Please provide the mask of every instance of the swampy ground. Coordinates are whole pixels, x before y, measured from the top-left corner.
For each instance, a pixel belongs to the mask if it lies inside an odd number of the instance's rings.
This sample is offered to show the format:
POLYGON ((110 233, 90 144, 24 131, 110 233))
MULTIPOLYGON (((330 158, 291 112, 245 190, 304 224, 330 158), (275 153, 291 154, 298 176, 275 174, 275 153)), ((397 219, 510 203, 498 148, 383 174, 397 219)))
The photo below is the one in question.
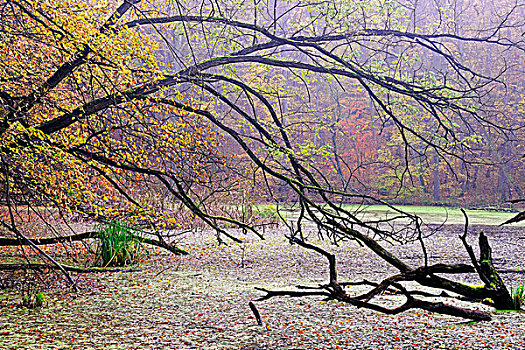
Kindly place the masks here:
MULTIPOLYGON (((268 230, 264 241, 248 236, 244 244, 218 245, 213 233, 200 230, 182 238, 180 245, 192 253, 187 256, 175 256, 160 250, 153 250, 138 272, 91 274, 75 274, 82 291, 76 294, 58 288, 46 290, 45 306, 35 309, 20 307, 20 288, 0 289, 0 349, 397 349, 525 349, 525 312, 494 311, 482 304, 470 303, 462 306, 492 311, 493 319, 488 322, 468 322, 462 319, 413 310, 393 316, 316 298, 303 299, 277 298, 259 302, 254 300, 264 295, 254 287, 273 289, 291 288, 296 285, 315 285, 327 281, 326 263, 323 258, 288 242, 282 229, 268 230), (248 306, 248 301, 255 301, 265 325, 258 326, 248 306)), ((517 271, 501 275, 510 288, 525 281, 525 235, 523 227, 501 227, 475 224, 471 226, 469 239, 474 245, 480 230, 487 234, 493 247, 493 254, 497 268, 517 271)), ((378 280, 395 271, 353 242, 347 242, 337 247, 317 242, 338 255, 340 276, 348 280, 378 280)), ((446 225, 428 241, 430 262, 467 262, 468 258, 457 237, 463 231, 463 225, 446 225)), ((389 247, 410 264, 420 264, 422 257, 417 245, 389 247)), ((392 304, 401 302, 398 296, 383 296, 392 304)), ((478 283, 473 275, 462 276, 463 281, 478 283)))

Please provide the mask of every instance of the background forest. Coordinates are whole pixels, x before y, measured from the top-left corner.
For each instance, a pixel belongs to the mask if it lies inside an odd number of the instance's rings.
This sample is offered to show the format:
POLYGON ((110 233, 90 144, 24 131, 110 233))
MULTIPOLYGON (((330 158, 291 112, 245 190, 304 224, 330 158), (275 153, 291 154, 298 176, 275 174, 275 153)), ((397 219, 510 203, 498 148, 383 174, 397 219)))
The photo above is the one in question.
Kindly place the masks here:
MULTIPOLYGON (((112 5, 99 2, 88 10, 67 2, 53 6, 5 2, 2 71, 3 141, 16 136, 21 127, 55 137, 32 151, 15 149, 23 163, 9 166, 22 178, 3 183, 3 203, 8 193, 18 202, 54 202, 59 208, 84 215, 116 217, 107 210, 138 201, 171 202, 170 196, 154 176, 131 175, 132 170, 109 164, 110 160, 136 158, 133 166, 166 171, 181 180, 181 185, 198 197, 197 202, 216 197, 220 203, 294 201, 294 194, 283 179, 265 179, 265 174, 234 139, 241 136, 260 158, 279 165, 279 137, 269 143, 259 141, 260 128, 271 134, 285 127, 288 148, 305 161, 313 164, 329 187, 396 203, 491 207, 509 206, 509 200, 523 198, 524 69, 520 22, 524 7, 512 2, 481 2, 457 1, 440 4, 417 2, 306 4, 271 3, 254 6, 211 3, 136 3, 124 15, 130 20, 114 18, 103 24, 112 5), (332 64, 305 46, 290 49, 262 42, 262 37, 303 37, 307 34, 325 38, 328 50, 343 61, 332 64), (234 138, 209 119, 177 111, 176 102, 190 109, 208 109, 223 123, 233 127, 234 138), (13 114, 14 106, 22 106, 31 113, 27 123, 13 114), (108 163, 91 165, 88 160, 109 152, 108 163), (119 92, 132 94, 124 104, 113 101, 119 92), (86 46, 71 60, 66 56, 79 45, 86 46), (134 92, 132 87, 149 81, 159 81, 134 92), (73 122, 82 109, 87 109, 81 123, 73 122), (199 70, 207 70, 206 74, 190 72, 192 61, 199 70), (336 72, 337 64, 344 66, 349 72, 336 72), (428 33, 426 38, 403 33, 428 33), (332 34, 351 31, 345 38, 332 34), (263 155, 270 146, 275 154, 263 155), (121 149, 132 146, 128 155, 121 149), (36 14, 47 19, 43 23, 36 14)), ((340 198, 346 203, 361 203, 361 196, 340 198)))

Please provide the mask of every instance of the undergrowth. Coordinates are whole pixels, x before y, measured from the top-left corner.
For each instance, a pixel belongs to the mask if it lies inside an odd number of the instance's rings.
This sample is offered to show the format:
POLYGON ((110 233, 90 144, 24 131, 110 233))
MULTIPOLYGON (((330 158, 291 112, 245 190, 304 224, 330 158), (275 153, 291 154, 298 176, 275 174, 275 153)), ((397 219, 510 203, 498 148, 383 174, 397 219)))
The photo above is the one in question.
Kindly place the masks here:
POLYGON ((120 221, 114 221, 103 225, 98 228, 98 235, 99 241, 96 253, 97 261, 97 265, 103 267, 120 267, 140 262, 144 251, 141 239, 142 234, 141 230, 128 223, 120 221))
POLYGON ((515 288, 511 288, 511 293, 513 300, 514 305, 516 310, 519 310, 523 305, 524 307, 525 297, 525 282, 522 283, 518 284, 519 285, 515 288))
POLYGON ((45 295, 43 292, 36 290, 32 284, 28 284, 26 288, 22 291, 21 300, 21 306, 31 309, 39 308, 43 306, 45 301, 45 295))

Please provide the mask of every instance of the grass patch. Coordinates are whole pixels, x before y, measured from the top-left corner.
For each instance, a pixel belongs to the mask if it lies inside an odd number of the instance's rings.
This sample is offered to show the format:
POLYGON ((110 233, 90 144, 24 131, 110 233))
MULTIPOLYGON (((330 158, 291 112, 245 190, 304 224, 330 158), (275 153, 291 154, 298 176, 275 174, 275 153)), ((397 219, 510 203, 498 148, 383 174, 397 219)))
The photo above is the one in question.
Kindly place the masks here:
POLYGON ((258 207, 259 212, 259 216, 263 219, 267 219, 277 221, 279 221, 279 216, 277 212, 277 207, 274 205, 262 205, 258 207))
POLYGON ((140 262, 144 251, 141 239, 142 234, 141 230, 128 223, 120 221, 114 221, 103 225, 98 228, 98 235, 99 241, 96 252, 97 262, 96 266, 105 267, 120 267, 140 262))
POLYGON ((512 296, 515 309, 518 310, 524 305, 525 299, 525 282, 522 283, 518 284, 519 285, 515 288, 511 288, 511 294, 512 296))
MULTIPOLYGON (((408 213, 420 216, 426 224, 464 224, 464 219, 463 215, 459 209, 435 206, 395 206, 408 213)), ((517 214, 508 211, 476 210, 466 210, 471 224, 488 225, 499 225, 517 214)), ((388 207, 383 205, 344 205, 345 209, 352 211, 360 211, 359 217, 366 220, 369 220, 390 218, 396 215, 394 211, 388 207)), ((523 223, 514 224, 511 226, 525 226, 525 222, 523 223)))
POLYGON ((26 289, 22 291, 21 299, 21 306, 26 308, 31 309, 39 308, 43 306, 46 298, 44 293, 40 291, 35 290, 34 286, 30 283, 26 288, 26 289))

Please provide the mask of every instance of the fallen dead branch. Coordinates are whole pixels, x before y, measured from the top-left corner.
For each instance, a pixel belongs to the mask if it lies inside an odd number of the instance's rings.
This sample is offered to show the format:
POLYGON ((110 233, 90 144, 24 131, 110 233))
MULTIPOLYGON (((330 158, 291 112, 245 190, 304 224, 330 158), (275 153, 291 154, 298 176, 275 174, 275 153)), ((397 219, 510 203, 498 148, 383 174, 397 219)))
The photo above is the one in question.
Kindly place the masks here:
MULTIPOLYGON (((65 265, 61 264, 62 268, 68 272, 83 273, 104 273, 127 272, 138 272, 142 270, 135 268, 130 269, 126 269, 112 268, 111 269, 105 268, 83 268, 72 266, 65 265)), ((27 270, 34 270, 41 271, 47 269, 58 269, 57 266, 50 264, 35 264, 32 263, 28 264, 0 264, 0 270, 8 271, 27 270)))
MULTIPOLYGON (((404 264, 396 264, 403 268, 400 273, 386 278, 380 284, 366 281, 358 282, 347 282, 339 283, 336 266, 336 257, 327 251, 303 240, 295 237, 290 237, 290 242, 306 249, 312 250, 326 257, 328 261, 329 282, 316 287, 308 286, 298 286, 298 290, 285 290, 275 291, 262 288, 255 288, 266 293, 257 300, 261 301, 276 297, 299 297, 322 296, 327 299, 341 301, 355 306, 369 309, 388 314, 398 314, 411 309, 419 309, 442 314, 479 321, 491 320, 491 316, 488 312, 468 309, 439 302, 417 299, 414 295, 421 295, 421 291, 408 291, 400 282, 415 281, 424 284, 428 279, 440 281, 434 273, 447 274, 472 273, 477 270, 474 266, 463 264, 456 264, 452 265, 440 264, 415 268, 409 268, 404 264), (375 298, 387 292, 402 294, 405 298, 405 302, 397 307, 390 308, 371 302, 375 298), (362 295, 351 296, 345 292, 345 287, 364 284, 370 285, 374 288, 362 295)), ((486 236, 485 239, 480 238, 480 245, 486 249, 486 236)), ((451 297, 446 293, 439 295, 423 295, 435 297, 451 297)), ((440 286, 443 290, 450 283, 455 283, 439 277, 448 282, 440 286)), ((383 255, 394 261, 389 253, 383 255)), ((487 259, 486 254, 482 254, 482 258, 487 259)), ((486 293, 492 292, 487 288, 486 293)))
MULTIPOLYGON (((49 245, 61 243, 65 243, 85 240, 88 239, 98 239, 98 232, 94 231, 90 231, 82 233, 68 236, 61 236, 45 238, 30 239, 36 245, 49 245)), ((187 255, 188 253, 184 250, 180 248, 162 241, 144 237, 140 237, 139 239, 142 243, 159 247, 167 250, 177 255, 187 255)), ((14 246, 29 245, 29 242, 19 239, 0 237, 0 246, 14 246)))

